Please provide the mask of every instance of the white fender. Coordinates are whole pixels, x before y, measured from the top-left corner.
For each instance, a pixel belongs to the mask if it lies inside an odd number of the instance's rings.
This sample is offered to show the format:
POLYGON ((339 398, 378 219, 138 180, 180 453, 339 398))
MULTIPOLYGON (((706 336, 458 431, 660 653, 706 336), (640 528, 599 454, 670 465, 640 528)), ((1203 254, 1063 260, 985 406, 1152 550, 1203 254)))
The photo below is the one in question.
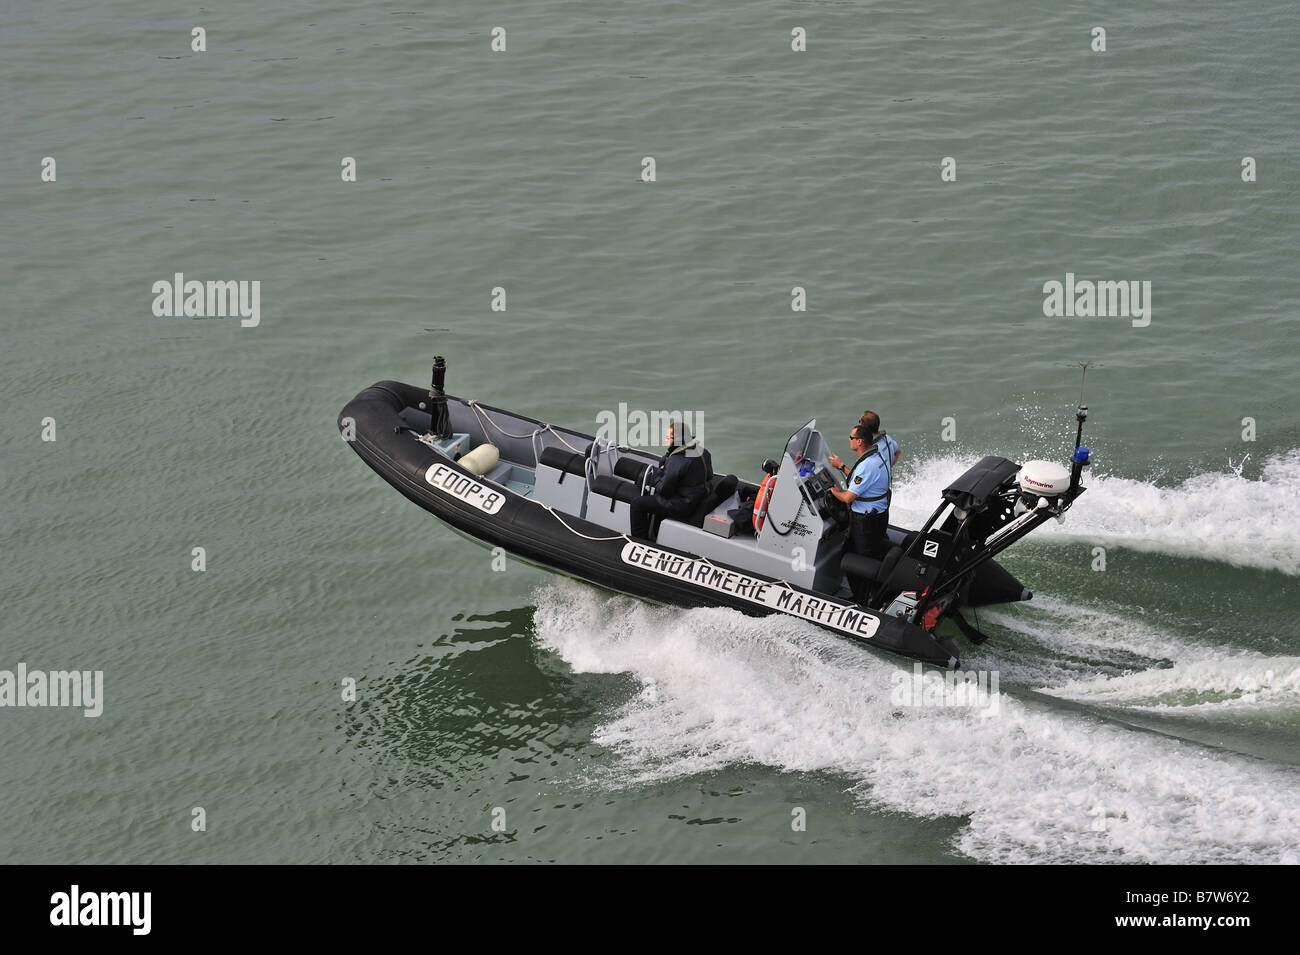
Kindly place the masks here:
POLYGON ((480 477, 493 469, 499 463, 500 457, 499 450, 496 446, 484 443, 478 446, 458 459, 458 463, 480 477))

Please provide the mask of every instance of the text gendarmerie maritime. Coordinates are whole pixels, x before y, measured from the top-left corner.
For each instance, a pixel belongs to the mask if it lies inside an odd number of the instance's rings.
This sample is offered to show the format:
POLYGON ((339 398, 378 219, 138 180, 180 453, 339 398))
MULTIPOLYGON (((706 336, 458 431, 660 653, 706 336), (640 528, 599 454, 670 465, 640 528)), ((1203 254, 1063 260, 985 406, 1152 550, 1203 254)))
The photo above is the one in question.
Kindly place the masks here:
POLYGON ((870 638, 875 633, 878 623, 875 617, 858 608, 802 593, 780 584, 717 567, 706 561, 690 558, 630 542, 622 548, 622 559, 629 564, 642 566, 661 574, 737 596, 773 609, 870 638))

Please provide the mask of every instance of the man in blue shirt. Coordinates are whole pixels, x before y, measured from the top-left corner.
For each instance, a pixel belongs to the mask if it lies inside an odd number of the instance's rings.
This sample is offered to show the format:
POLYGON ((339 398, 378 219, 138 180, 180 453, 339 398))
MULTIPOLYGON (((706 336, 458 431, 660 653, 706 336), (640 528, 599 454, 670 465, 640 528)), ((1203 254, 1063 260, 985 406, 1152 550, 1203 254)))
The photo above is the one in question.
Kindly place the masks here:
MULTIPOLYGON (((834 453, 828 459, 831 465, 841 469, 848 477, 848 487, 843 491, 832 489, 834 496, 850 506, 851 516, 848 551, 882 560, 890 547, 887 536, 892 470, 899 455, 898 443, 879 429, 879 417, 868 410, 853 429, 850 436, 850 448, 859 456, 851 469, 834 453)), ((869 581, 854 577, 851 581, 855 600, 863 602, 869 581)))

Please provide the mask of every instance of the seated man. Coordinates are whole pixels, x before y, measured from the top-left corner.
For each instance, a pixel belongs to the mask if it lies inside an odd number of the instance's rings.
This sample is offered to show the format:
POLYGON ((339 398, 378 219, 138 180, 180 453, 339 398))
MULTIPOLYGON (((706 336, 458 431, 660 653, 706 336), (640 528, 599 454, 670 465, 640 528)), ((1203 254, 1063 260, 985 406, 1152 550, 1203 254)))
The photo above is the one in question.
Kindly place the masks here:
POLYGON ((667 428, 666 439, 668 450, 659 463, 662 473, 653 493, 638 496, 630 504, 630 520, 631 536, 650 540, 651 517, 686 519, 706 495, 709 472, 707 454, 692 436, 688 425, 683 422, 671 422, 667 428), (680 433, 680 444, 675 440, 680 433))

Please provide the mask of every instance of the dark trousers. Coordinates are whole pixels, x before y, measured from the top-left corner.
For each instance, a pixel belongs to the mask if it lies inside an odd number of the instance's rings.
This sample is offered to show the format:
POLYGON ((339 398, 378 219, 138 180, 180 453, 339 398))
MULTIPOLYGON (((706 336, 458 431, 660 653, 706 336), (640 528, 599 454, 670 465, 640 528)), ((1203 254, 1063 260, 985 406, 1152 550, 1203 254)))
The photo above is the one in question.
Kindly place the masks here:
POLYGON ((640 495, 630 502, 630 526, 631 536, 644 539, 651 539, 651 517, 686 520, 694 510, 699 500, 675 497, 671 498, 664 498, 654 494, 640 495))
MULTIPOLYGON (((852 512, 847 548, 851 552, 882 561, 889 548, 887 535, 888 523, 888 509, 877 512, 862 514, 852 512)), ((850 583, 855 601, 862 603, 867 596, 868 587, 875 582, 864 578, 850 577, 850 583)))

